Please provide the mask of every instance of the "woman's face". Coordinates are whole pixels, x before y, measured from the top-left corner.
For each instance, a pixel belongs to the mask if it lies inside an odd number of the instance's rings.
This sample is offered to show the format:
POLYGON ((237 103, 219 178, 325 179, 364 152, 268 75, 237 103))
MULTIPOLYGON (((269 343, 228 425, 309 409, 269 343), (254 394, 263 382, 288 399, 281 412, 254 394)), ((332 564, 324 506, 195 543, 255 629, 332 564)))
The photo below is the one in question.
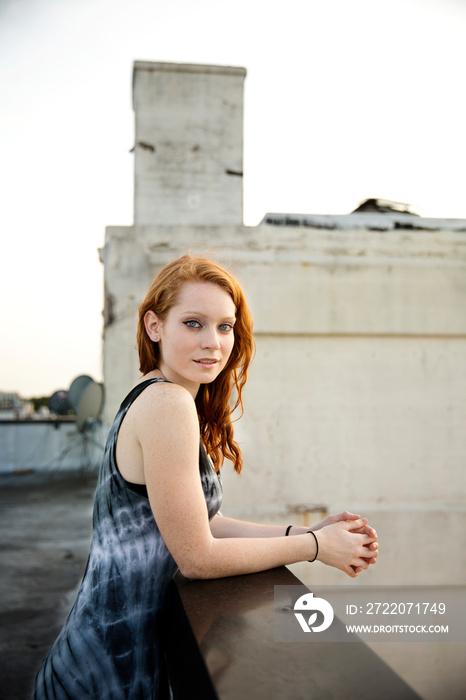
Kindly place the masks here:
POLYGON ((160 360, 159 367, 165 378, 186 387, 195 397, 201 384, 212 382, 226 366, 234 344, 235 306, 231 297, 224 289, 213 282, 185 282, 181 288, 175 305, 171 307, 163 322, 152 312, 159 341, 160 360))

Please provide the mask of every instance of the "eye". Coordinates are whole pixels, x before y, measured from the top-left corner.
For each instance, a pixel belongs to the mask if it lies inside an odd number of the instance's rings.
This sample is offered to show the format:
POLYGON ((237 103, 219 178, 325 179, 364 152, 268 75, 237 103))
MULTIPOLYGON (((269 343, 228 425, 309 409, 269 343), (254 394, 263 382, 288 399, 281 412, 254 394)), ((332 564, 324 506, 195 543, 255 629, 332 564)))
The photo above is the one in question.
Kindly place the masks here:
POLYGON ((194 320, 189 320, 182 322, 189 328, 200 328, 201 326, 201 325, 198 321, 194 320))
POLYGON ((233 330, 233 326, 231 324, 227 323, 223 324, 222 323, 219 327, 219 330, 223 332, 228 332, 233 330))

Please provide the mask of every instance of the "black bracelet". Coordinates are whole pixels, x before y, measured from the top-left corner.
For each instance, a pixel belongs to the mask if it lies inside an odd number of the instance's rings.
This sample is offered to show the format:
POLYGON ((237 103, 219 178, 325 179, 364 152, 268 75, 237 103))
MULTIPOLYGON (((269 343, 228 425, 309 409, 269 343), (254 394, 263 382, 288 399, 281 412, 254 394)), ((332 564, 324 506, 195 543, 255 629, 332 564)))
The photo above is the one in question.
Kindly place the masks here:
POLYGON ((286 536, 288 536, 290 531, 293 526, 291 525, 289 525, 286 530, 285 535, 286 536))
POLYGON ((315 533, 311 530, 310 530, 306 532, 314 536, 314 537, 316 544, 316 553, 313 559, 311 560, 307 560, 311 563, 315 561, 317 557, 319 550, 318 541, 315 533))

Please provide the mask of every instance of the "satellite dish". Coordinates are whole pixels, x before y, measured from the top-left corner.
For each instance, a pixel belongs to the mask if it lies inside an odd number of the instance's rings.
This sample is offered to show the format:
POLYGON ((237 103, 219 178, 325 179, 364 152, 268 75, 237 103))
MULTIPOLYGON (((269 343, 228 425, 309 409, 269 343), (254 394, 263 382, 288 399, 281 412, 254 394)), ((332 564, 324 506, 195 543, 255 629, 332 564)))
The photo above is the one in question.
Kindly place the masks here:
POLYGON ((70 404, 73 409, 77 412, 81 399, 87 387, 95 381, 89 376, 85 375, 81 375, 74 379, 72 383, 68 392, 68 399, 70 404))
POLYGON ((81 394, 79 402, 76 411, 76 424, 79 432, 83 433, 91 423, 98 420, 102 410, 104 401, 104 392, 103 385, 96 383, 91 379, 90 383, 88 382, 81 394))
POLYGON ((69 401, 69 396, 67 390, 58 390, 49 398, 48 402, 49 408, 52 413, 59 415, 64 415, 68 413, 71 409, 71 405, 69 401))
POLYGON ((76 414, 76 432, 73 431, 74 438, 68 441, 66 446, 58 458, 58 463, 78 444, 82 447, 81 464, 84 468, 91 468, 97 464, 99 460, 91 449, 91 445, 98 447, 100 452, 104 452, 104 446, 94 437, 99 435, 100 418, 104 403, 104 389, 103 384, 96 383, 92 378, 86 375, 81 375, 73 381, 68 391, 59 390, 49 398, 49 406, 51 411, 56 414, 65 414, 73 410, 76 414))

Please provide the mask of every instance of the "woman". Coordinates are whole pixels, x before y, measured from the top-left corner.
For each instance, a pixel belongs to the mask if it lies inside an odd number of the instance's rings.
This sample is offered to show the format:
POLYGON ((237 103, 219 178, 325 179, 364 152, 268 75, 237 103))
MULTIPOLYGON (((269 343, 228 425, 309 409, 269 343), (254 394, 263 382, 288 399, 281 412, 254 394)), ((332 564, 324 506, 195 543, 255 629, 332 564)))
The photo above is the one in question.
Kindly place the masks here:
POLYGON ((232 461, 237 473, 242 469, 241 451, 234 440, 231 412, 242 405, 242 391, 253 352, 252 319, 240 286, 227 271, 203 257, 185 256, 168 264, 156 277, 140 309, 137 336, 142 378, 122 403, 109 434, 95 499, 93 536, 88 564, 76 602, 62 631, 42 665, 35 683, 34 698, 106 698, 170 698, 164 628, 164 609, 171 580, 178 568, 187 578, 216 578, 250 573, 300 561, 317 559, 354 577, 376 561, 378 544, 375 531, 360 516, 346 512, 329 517, 312 528, 253 524, 218 515, 222 494, 218 471, 225 457, 232 461), (229 405, 233 387, 237 395, 236 406, 229 405))

